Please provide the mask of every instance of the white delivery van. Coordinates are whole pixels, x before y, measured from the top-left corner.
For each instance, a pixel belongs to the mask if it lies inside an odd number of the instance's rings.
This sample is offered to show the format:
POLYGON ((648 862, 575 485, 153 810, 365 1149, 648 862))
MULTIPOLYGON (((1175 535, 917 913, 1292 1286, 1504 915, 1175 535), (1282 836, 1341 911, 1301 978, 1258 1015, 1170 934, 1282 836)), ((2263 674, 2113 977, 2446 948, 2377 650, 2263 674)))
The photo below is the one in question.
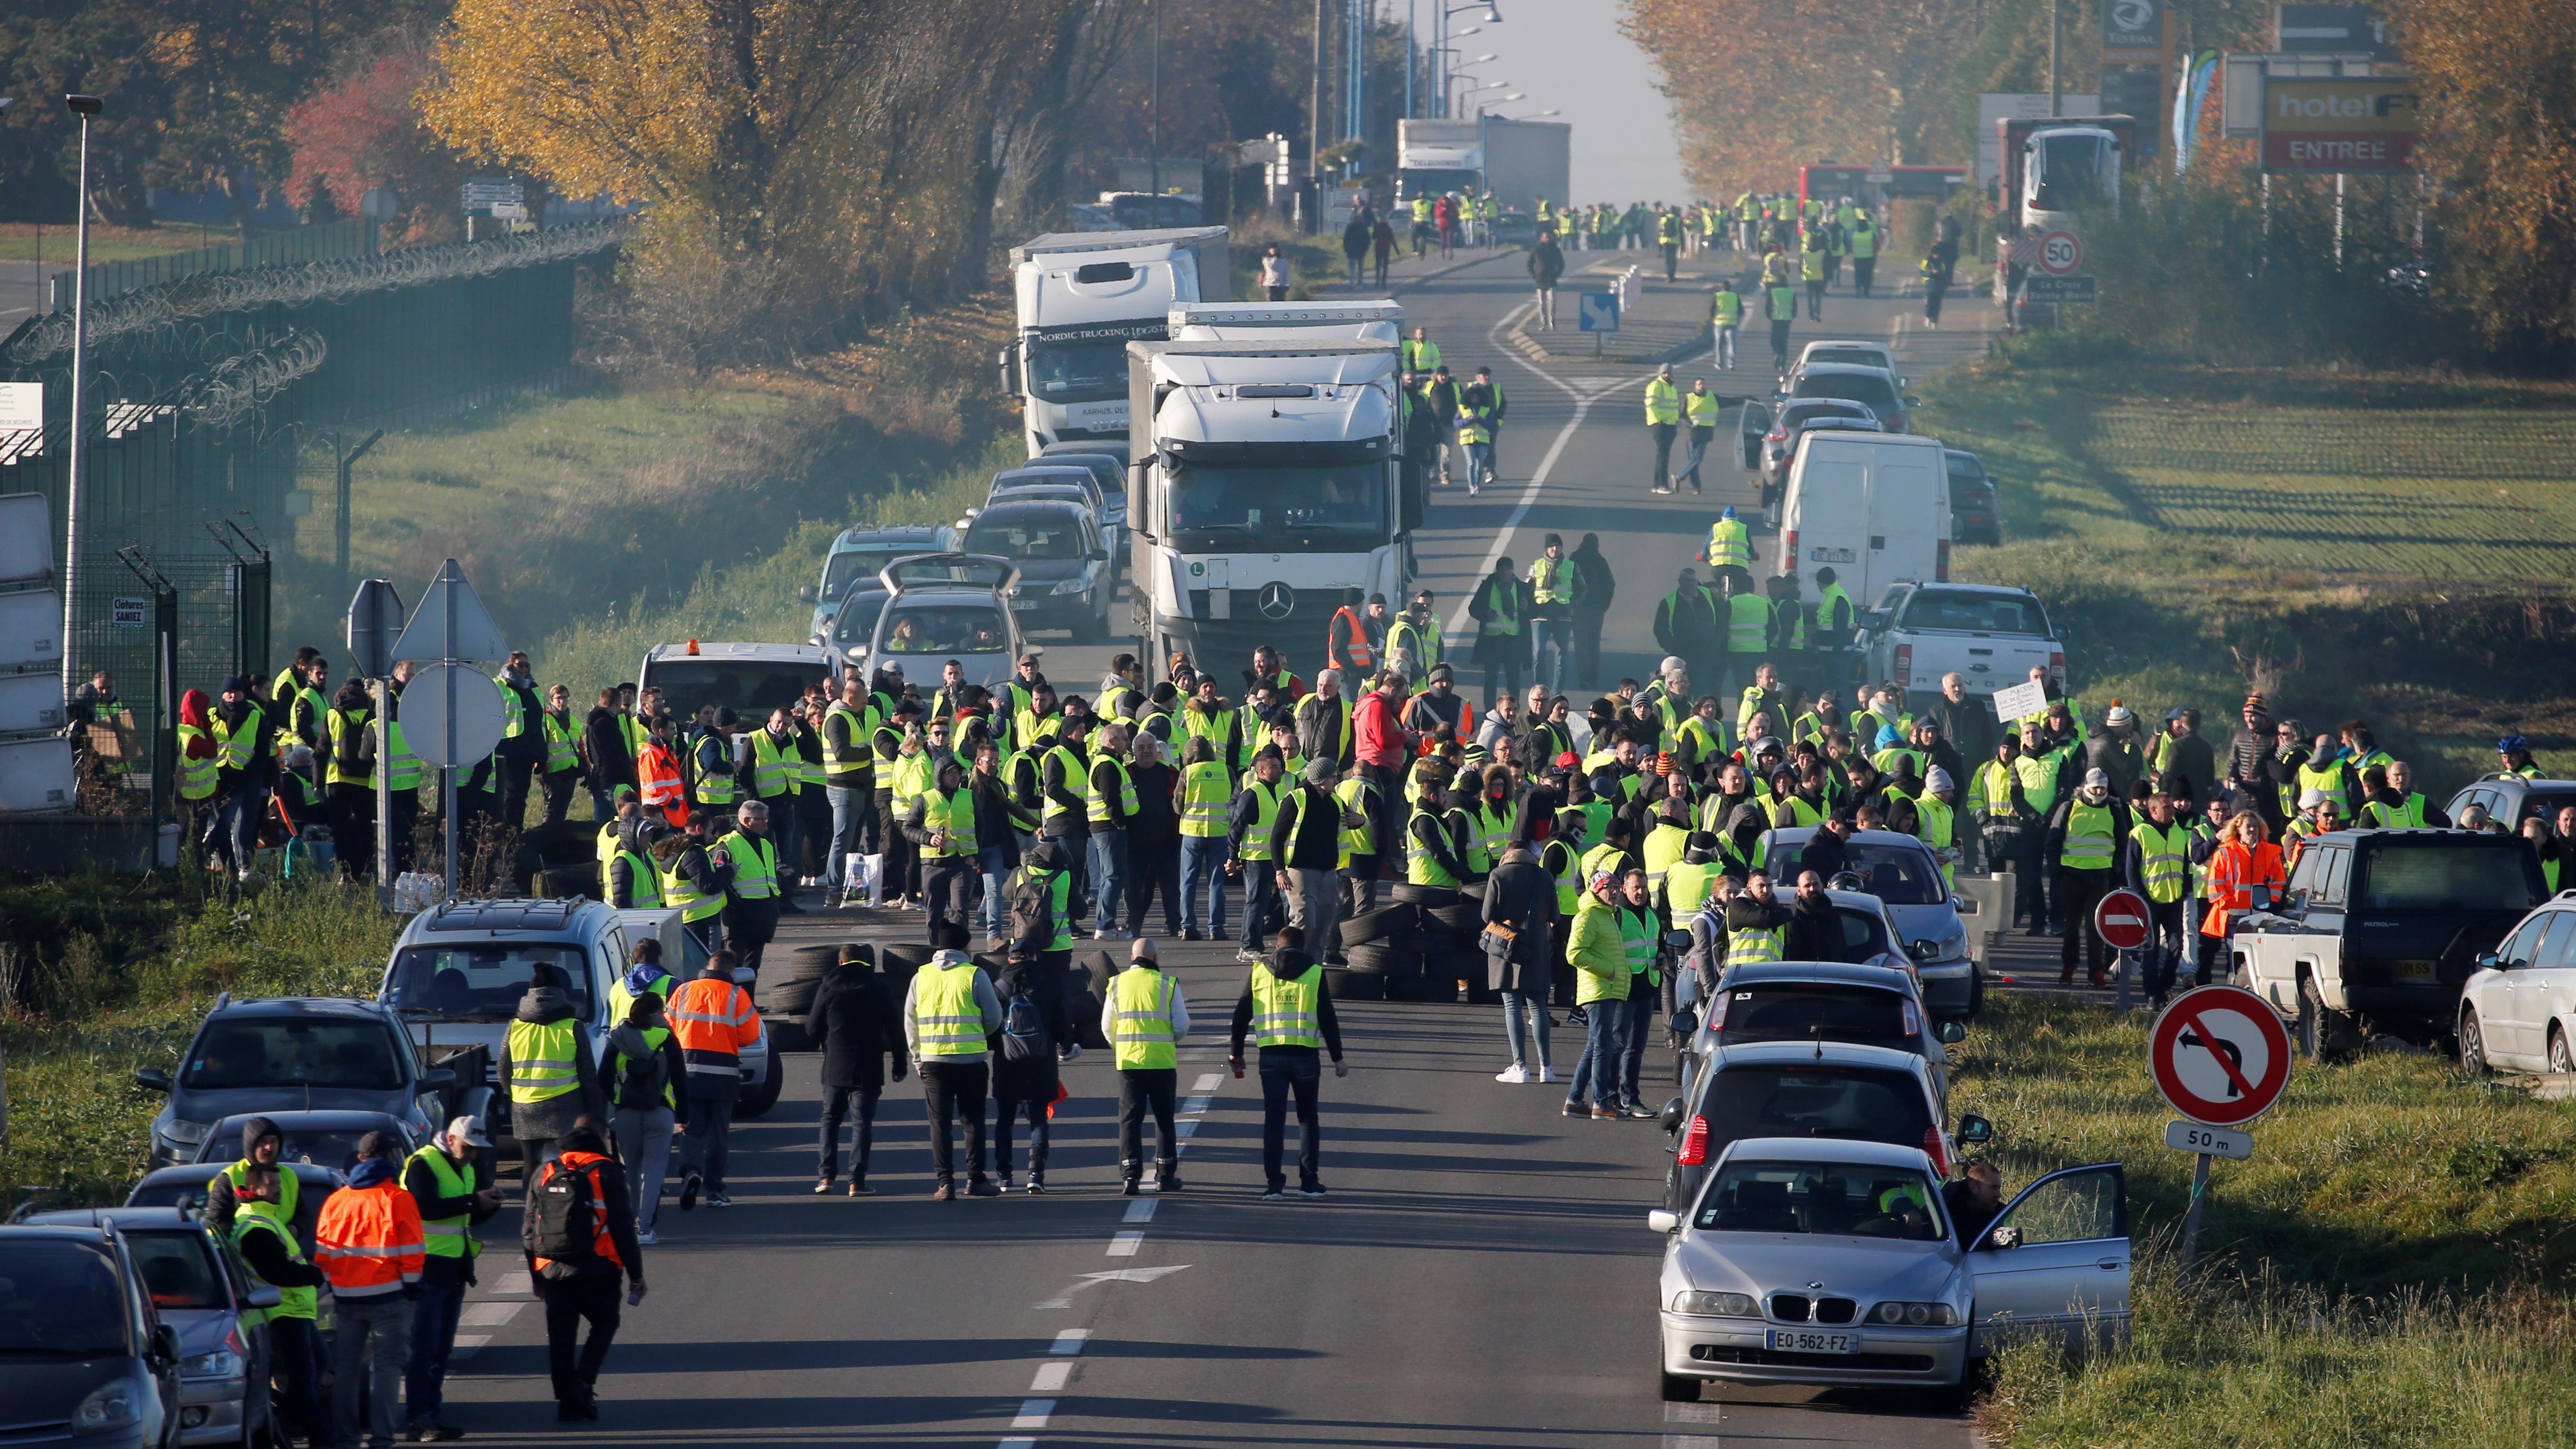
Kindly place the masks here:
POLYGON ((1781 518, 1780 568, 1795 571, 1804 601, 1817 602, 1816 570, 1832 566, 1842 589, 1863 609, 1894 584, 1942 582, 1948 580, 1951 531, 1945 456, 1940 441, 1929 437, 1812 429, 1801 435, 1790 467, 1781 518))

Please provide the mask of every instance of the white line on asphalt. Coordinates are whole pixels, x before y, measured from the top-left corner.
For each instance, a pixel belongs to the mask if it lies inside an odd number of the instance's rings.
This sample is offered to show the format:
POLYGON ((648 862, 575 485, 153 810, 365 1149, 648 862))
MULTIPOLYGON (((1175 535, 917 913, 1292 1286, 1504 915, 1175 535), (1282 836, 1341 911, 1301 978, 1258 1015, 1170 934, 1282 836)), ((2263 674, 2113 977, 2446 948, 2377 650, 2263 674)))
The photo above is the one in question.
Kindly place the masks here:
POLYGON ((1221 1075, 1216 1073, 1209 1073, 1197 1077, 1192 1089, 1193 1094, 1207 1094, 1219 1090, 1223 1079, 1221 1075))
POLYGON ((1188 1113, 1203 1113, 1212 1106, 1213 1095, 1196 1095, 1186 1099, 1181 1110, 1188 1113))
POLYGON ((1059 1393, 1069 1384, 1074 1365, 1067 1361, 1042 1363, 1037 1369, 1030 1387, 1031 1393, 1059 1393))
POLYGON ((531 1276, 527 1271, 514 1271, 502 1275, 497 1281, 492 1291, 495 1296, 525 1296, 534 1294, 531 1276))
POLYGON ((1699 1423, 1710 1424, 1723 1422, 1723 1405, 1712 1404, 1667 1404, 1664 1410, 1664 1421, 1668 1423, 1699 1423))
POLYGON ((1090 1337, 1091 1329, 1069 1329, 1058 1332, 1049 1351, 1052 1355, 1065 1356, 1077 1356, 1082 1353, 1090 1337))
POLYGON ((1113 1235, 1107 1249, 1107 1256, 1135 1256, 1142 1246, 1145 1234, 1139 1231, 1122 1231, 1113 1235))
POLYGON ((1142 1223, 1151 1221, 1158 1206, 1158 1200, 1149 1198, 1135 1201, 1129 1204, 1124 1219, 1127 1223, 1142 1223))
POLYGON ((1662 1449, 1727 1449, 1719 1435, 1686 1435, 1666 1434, 1661 1439, 1662 1449))
POLYGON ((470 1335, 460 1334, 454 1340, 454 1346, 450 1353, 451 1361, 460 1363, 469 1358, 480 1348, 490 1341, 490 1335, 470 1335))
POLYGON ((478 1301, 464 1306, 457 1320, 461 1325, 475 1327, 498 1327, 507 1325, 526 1304, 520 1301, 478 1301))
POLYGON ((1056 1399, 1031 1398, 1024 1401, 1009 1427, 1015 1429, 1043 1430, 1056 1406, 1056 1399))
MULTIPOLYGON (((1553 468, 1585 418, 1593 402, 1622 388, 1642 385, 1652 373, 1605 386, 1587 395, 1584 391, 1523 359, 1516 350, 1502 345, 1498 335, 1536 305, 1534 301, 1522 303, 1508 311, 1488 332, 1488 342, 1496 347, 1502 357, 1565 392, 1574 402, 1573 412, 1553 440, 1496 537, 1477 574, 1490 575, 1552 473, 1553 468)), ((1452 636, 1464 636, 1476 587, 1470 584, 1447 626, 1452 636)))

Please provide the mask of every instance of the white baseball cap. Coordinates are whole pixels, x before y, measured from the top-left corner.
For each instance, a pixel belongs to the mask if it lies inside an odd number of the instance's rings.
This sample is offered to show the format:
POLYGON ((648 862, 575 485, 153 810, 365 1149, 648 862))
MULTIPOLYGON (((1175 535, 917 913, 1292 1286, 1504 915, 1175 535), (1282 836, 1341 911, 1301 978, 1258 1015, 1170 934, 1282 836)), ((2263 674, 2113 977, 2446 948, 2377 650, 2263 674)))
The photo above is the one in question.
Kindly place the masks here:
POLYGON ((445 1135, 451 1138, 461 1138, 467 1145, 477 1147, 490 1147, 492 1143, 486 1134, 484 1122, 480 1116, 461 1115, 452 1119, 447 1126, 445 1135))

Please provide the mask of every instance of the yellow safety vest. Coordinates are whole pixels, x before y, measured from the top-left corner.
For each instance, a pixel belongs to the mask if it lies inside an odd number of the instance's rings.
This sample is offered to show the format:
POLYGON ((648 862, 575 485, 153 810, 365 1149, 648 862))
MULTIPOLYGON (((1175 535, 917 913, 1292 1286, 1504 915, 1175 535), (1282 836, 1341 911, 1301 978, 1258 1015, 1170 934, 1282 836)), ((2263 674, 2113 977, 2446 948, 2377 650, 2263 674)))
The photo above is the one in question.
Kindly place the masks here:
POLYGON ((1538 605, 1570 604, 1572 599, 1571 574, 1571 561, 1566 559, 1550 560, 1543 555, 1530 564, 1528 579, 1533 586, 1534 600, 1538 605))
POLYGON ((1137 965, 1120 972, 1111 982, 1114 1010, 1114 1065, 1121 1070, 1168 1070, 1177 1066, 1173 1003, 1179 988, 1160 969, 1137 965))
POLYGON ((1748 525, 1740 519, 1721 518, 1711 524, 1706 552, 1708 562, 1714 567, 1749 567, 1753 558, 1748 525))
POLYGON ((1682 414, 1679 391, 1671 381, 1659 375, 1647 382, 1644 394, 1645 421, 1649 424, 1679 424, 1682 414))
POLYGON ((1254 1035, 1258 1048, 1293 1047, 1320 1049, 1323 1044, 1320 1023, 1322 966, 1317 963, 1295 978, 1282 979, 1263 965, 1252 968, 1249 988, 1254 1001, 1254 1035))
POLYGON ((1182 835, 1199 838, 1223 837, 1227 832, 1226 813, 1232 793, 1231 776, 1227 766, 1220 761, 1208 760, 1187 766, 1182 777, 1183 805, 1179 829, 1182 835))
MULTIPOLYGON (((1044 753, 1040 767, 1041 781, 1044 773, 1044 761, 1058 762, 1062 773, 1065 789, 1084 800, 1086 819, 1089 814, 1090 789, 1087 764, 1067 747, 1059 743, 1044 753)), ((1062 804, 1051 795, 1043 795, 1042 820, 1051 820, 1072 808, 1062 804)))
POLYGON ((2189 857, 2190 833, 2181 820, 2161 829, 2150 821, 2141 820, 2133 826, 2131 835, 2140 852, 2143 879, 2150 902, 2162 904, 2181 901, 2189 891, 2191 874, 2189 857))
POLYGON ((664 907, 681 909, 684 923, 695 923, 720 914, 727 898, 723 893, 707 895, 677 873, 677 862, 687 854, 684 848, 672 856, 672 866, 660 874, 664 907))
POLYGON ((1719 420, 1723 403, 1716 394, 1699 391, 1684 394, 1685 409, 1688 421, 1693 428, 1714 428, 1719 420))
MULTIPOLYGON (((429 1256, 472 1258, 479 1255, 480 1245, 470 1232, 470 1213, 443 1218, 423 1217, 424 1251, 429 1256)), ((465 1197, 472 1189, 471 1172, 461 1175, 446 1154, 436 1143, 424 1146, 411 1155, 410 1161, 426 1164, 437 1183, 442 1197, 465 1197)))
POLYGON ((325 777, 326 783, 334 785, 355 785, 371 783, 368 777, 342 765, 342 741, 351 733, 361 733, 369 727, 371 717, 368 711, 347 712, 333 707, 324 716, 329 746, 325 777))
POLYGON ((733 831, 720 838, 715 847, 725 850, 735 873, 729 893, 736 900, 767 900, 778 895, 775 841, 765 837, 755 838, 733 831))
POLYGON ((947 845, 936 853, 939 858, 973 858, 978 852, 974 805, 971 789, 963 787, 944 797, 934 791, 924 799, 924 825, 933 832, 944 830, 948 833, 947 845))
POLYGON ((1759 594, 1741 592, 1728 600, 1728 651, 1737 655, 1756 655, 1766 651, 1771 619, 1770 603, 1759 594))
POLYGON ((560 720, 550 711, 541 712, 541 724, 548 751, 545 769, 547 773, 558 773, 576 769, 579 763, 575 746, 573 728, 568 720, 560 720))
POLYGON ((2115 819, 2108 805, 2091 805, 2079 799, 2071 807, 2058 863, 2063 870, 2108 871, 2113 864, 2115 819))
POLYGON ((792 737, 782 743, 775 740, 770 731, 765 728, 753 732, 753 790, 756 797, 767 799, 783 796, 793 797, 801 791, 802 760, 792 737))
MULTIPOLYGON (((232 1240, 237 1247, 252 1233, 264 1232, 276 1235, 290 1260, 299 1263, 307 1261, 291 1230, 264 1213, 253 1211, 268 1205, 243 1203, 235 1218, 232 1240)), ((318 1314, 318 1289, 314 1285, 279 1286, 280 1302, 277 1308, 269 1310, 251 1310, 243 1315, 244 1322, 254 1324, 282 1318, 316 1319, 318 1314)), ((294 1176, 291 1170, 281 1167, 281 1180, 291 1182, 294 1176)))
POLYGON ((1256 818, 1246 833, 1237 857, 1245 862, 1271 860, 1270 838, 1277 814, 1286 790, 1279 787, 1267 786, 1256 780, 1245 780, 1242 789, 1253 796, 1256 803, 1256 818))
MULTIPOLYGON (((1103 756, 1112 766, 1117 777, 1120 796, 1120 806, 1126 817, 1132 817, 1138 806, 1132 778, 1123 759, 1115 756, 1103 756)), ((1111 815, 1108 799, 1095 788, 1089 794, 1087 815, 1090 822, 1096 825, 1106 826, 1110 823, 1111 815)))
POLYGON ((1408 880, 1410 884, 1455 887, 1461 883, 1422 843, 1415 828, 1420 822, 1428 820, 1444 833, 1448 829, 1445 818, 1424 808, 1417 802, 1408 820, 1407 831, 1408 865, 1408 880))
POLYGON ((204 730, 183 723, 177 726, 178 756, 178 794, 182 800, 200 800, 210 798, 215 790, 218 761, 216 757, 191 758, 188 748, 193 742, 208 737, 204 730))
POLYGON ((602 862, 601 873, 602 900, 613 902, 611 867, 616 860, 622 857, 629 863, 631 909, 658 908, 662 905, 659 874, 649 859, 641 853, 621 848, 614 851, 602 862))
POLYGON ((1357 826, 1345 826, 1340 830, 1338 868, 1348 868, 1355 858, 1371 857, 1377 854, 1371 834, 1371 826, 1375 813, 1372 809, 1374 790, 1365 780, 1355 777, 1344 781, 1334 789, 1334 797, 1345 811, 1358 814, 1363 822, 1357 826))
POLYGON ((542 1023, 513 1020, 506 1030, 512 1072, 507 1086, 513 1104, 531 1104, 550 1100, 577 1089, 577 1055, 582 1049, 578 1024, 571 1019, 542 1023))
POLYGON ((979 969, 969 960, 946 966, 930 965, 917 972, 913 988, 915 1028, 920 1052, 923 1057, 975 1056, 986 1052, 988 1033, 974 987, 979 969))

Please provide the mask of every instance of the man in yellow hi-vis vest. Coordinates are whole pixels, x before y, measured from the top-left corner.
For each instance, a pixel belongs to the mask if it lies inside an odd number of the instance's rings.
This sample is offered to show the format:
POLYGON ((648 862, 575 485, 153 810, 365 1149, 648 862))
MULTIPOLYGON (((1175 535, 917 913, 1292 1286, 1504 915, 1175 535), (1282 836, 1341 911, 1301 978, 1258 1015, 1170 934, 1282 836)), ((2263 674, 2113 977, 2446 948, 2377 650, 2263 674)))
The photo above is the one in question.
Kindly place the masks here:
POLYGON ((1155 1118, 1159 1151, 1156 1163, 1157 1192, 1179 1192, 1178 1140, 1175 1134, 1177 1044, 1191 1026, 1186 998, 1177 981, 1161 970, 1156 945, 1149 937, 1132 942, 1129 965, 1106 985, 1100 1027, 1111 1045, 1120 1081, 1120 1168, 1124 1194, 1135 1197, 1142 1190, 1142 1122, 1149 1109, 1155 1118))
POLYGON ((1327 1194, 1319 1174, 1320 1142, 1318 1096, 1323 1054, 1329 1053, 1337 1076, 1348 1076, 1333 1004, 1323 988, 1323 968, 1310 956, 1305 928, 1290 924, 1277 933, 1277 949, 1252 966, 1247 984, 1235 1007, 1231 1024, 1230 1067, 1240 1075, 1246 1034, 1255 1039, 1264 1101, 1263 1162, 1266 1180, 1265 1201, 1279 1201, 1287 1195, 1283 1165, 1286 1111, 1293 1091, 1300 1128, 1299 1197, 1320 1199, 1327 1194))
POLYGON ((1669 459, 1683 418, 1681 395, 1670 364, 1664 364, 1646 386, 1644 397, 1645 422, 1654 444, 1655 456, 1650 485, 1650 493, 1669 493, 1673 491, 1669 459))

